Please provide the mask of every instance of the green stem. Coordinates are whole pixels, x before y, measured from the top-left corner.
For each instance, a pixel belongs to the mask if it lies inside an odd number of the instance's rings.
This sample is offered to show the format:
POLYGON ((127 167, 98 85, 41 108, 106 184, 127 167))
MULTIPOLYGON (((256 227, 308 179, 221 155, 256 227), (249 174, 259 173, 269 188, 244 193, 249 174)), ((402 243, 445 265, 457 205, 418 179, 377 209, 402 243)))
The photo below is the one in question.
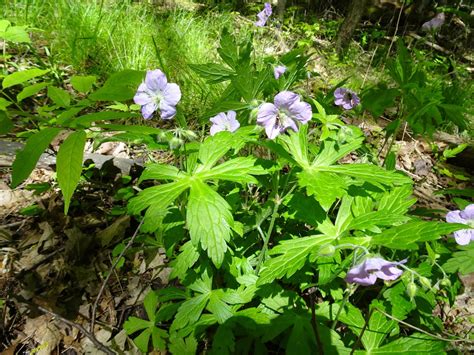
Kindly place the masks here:
POLYGON ((334 330, 337 324, 338 320, 339 317, 343 309, 349 298, 355 290, 357 287, 357 286, 353 289, 346 289, 346 294, 343 299, 336 315, 331 326, 331 330, 334 330))
POLYGON ((281 203, 281 201, 278 195, 278 193, 275 197, 275 204, 272 212, 272 216, 269 227, 265 236, 264 237, 264 243, 260 253, 256 269, 256 273, 258 274, 260 270, 261 265, 264 261, 266 252, 268 248, 268 244, 270 239, 271 233, 272 233, 275 221, 278 215, 277 213, 279 207, 281 203))

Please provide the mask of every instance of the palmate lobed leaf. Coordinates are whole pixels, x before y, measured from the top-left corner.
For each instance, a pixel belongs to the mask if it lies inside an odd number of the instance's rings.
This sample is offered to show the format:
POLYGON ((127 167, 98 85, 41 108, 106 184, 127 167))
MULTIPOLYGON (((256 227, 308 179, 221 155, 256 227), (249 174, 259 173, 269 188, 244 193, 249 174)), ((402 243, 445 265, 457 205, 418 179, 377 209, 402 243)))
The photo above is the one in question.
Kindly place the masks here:
POLYGON ((197 176, 206 180, 211 179, 231 181, 243 184, 248 183, 252 183, 256 184, 257 180, 251 175, 259 175, 266 174, 265 170, 260 166, 255 166, 256 159, 252 157, 241 157, 232 159, 218 165, 207 171, 201 172, 197 176))
POLYGON ((379 245, 391 248, 403 250, 410 249, 417 249, 418 247, 417 243, 427 241, 434 240, 458 230, 466 228, 466 225, 460 224, 423 221, 412 221, 399 226, 396 226, 384 231, 379 235, 373 236, 371 240, 371 245, 375 246, 379 245))
POLYGON ((392 342, 375 349, 373 349, 369 352, 360 350, 355 352, 356 355, 373 354, 382 355, 405 354, 412 355, 425 354, 438 355, 447 354, 444 350, 446 347, 446 342, 434 338, 425 334, 420 333, 416 333, 409 336, 400 338, 392 342))
POLYGON ((183 179, 176 182, 155 186, 141 191, 136 197, 131 199, 128 205, 128 210, 133 214, 139 214, 139 213, 152 205, 159 209, 166 210, 171 203, 182 193, 189 188, 189 182, 187 179, 183 179))
POLYGON ((186 219, 192 241, 195 245, 200 244, 203 250, 207 251, 208 255, 216 266, 220 267, 227 249, 227 242, 230 238, 231 230, 234 221, 231 212, 231 207, 220 195, 204 183, 198 180, 194 180, 191 185, 187 208, 186 219))
POLYGON ((343 165, 337 165, 318 167, 316 171, 322 171, 345 175, 372 183, 387 185, 391 186, 396 185, 411 184, 411 180, 409 177, 397 172, 389 171, 374 165, 366 164, 345 164, 343 165))
POLYGON ((261 285, 283 277, 289 277, 304 266, 307 261, 314 261, 315 258, 320 247, 331 242, 336 239, 334 236, 316 235, 314 236, 297 238, 280 242, 279 244, 270 251, 269 255, 278 255, 267 260, 263 265, 261 273, 257 282, 257 285, 261 285))
POLYGON ((461 274, 465 275, 474 272, 474 243, 470 243, 469 245, 465 246, 459 246, 460 251, 453 252, 452 258, 448 259, 446 263, 442 266, 446 271, 452 273, 459 271, 461 274))

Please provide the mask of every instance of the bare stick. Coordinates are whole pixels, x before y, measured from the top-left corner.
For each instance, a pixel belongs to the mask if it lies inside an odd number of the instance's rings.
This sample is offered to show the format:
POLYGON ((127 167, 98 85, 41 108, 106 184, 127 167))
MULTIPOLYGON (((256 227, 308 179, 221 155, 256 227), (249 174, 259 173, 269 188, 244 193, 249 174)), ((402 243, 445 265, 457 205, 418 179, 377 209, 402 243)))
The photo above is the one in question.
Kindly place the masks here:
POLYGON ((405 2, 403 2, 399 12, 397 20, 396 25, 395 31, 392 37, 391 42, 388 49, 386 57, 386 61, 389 58, 391 49, 396 39, 400 21, 402 12, 403 12, 405 2))
POLYGON ((36 308, 42 312, 51 316, 77 329, 82 333, 88 338, 90 339, 92 343, 96 346, 96 348, 110 355, 116 355, 116 353, 108 347, 99 341, 97 339, 93 334, 87 331, 84 327, 79 324, 73 322, 47 309, 37 305, 31 305, 36 308))
POLYGON ((96 299, 93 306, 92 311, 90 325, 90 333, 91 331, 93 334, 96 315, 96 311, 101 297, 110 278, 113 272, 126 251, 130 248, 134 241, 145 219, 142 219, 135 231, 133 235, 125 247, 116 259, 111 269, 102 284, 96 299))

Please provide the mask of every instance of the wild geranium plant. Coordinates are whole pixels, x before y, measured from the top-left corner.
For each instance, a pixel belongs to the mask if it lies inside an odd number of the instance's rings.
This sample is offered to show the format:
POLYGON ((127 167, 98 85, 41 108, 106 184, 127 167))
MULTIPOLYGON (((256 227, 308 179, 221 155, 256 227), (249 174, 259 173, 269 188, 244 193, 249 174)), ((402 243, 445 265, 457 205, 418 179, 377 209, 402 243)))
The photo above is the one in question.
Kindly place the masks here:
POLYGON ((140 180, 148 182, 128 204, 129 212, 142 220, 141 232, 155 235, 170 260, 172 282, 166 287, 151 291, 144 300, 148 321, 131 316, 123 325, 141 351, 146 352, 152 348, 177 354, 209 352, 218 354, 279 352, 309 354, 394 353, 443 353, 448 345, 441 321, 433 318, 432 311, 438 302, 452 301, 460 282, 445 269, 454 269, 450 249, 457 245, 445 235, 465 229, 467 224, 423 220, 409 213, 416 201, 412 196, 412 180, 403 173, 363 162, 357 152, 365 146, 363 132, 327 114, 323 106, 298 88, 298 80, 305 77, 300 57, 290 53, 279 59, 287 69, 284 76, 275 77, 271 59, 262 67, 253 62, 251 39, 239 43, 225 31, 218 51, 223 63, 195 64, 190 67, 208 81, 226 85, 222 97, 209 111, 210 132, 199 141, 185 143, 173 152, 183 158, 178 165, 151 163, 145 169, 140 180), (349 154, 353 163, 343 163, 349 154))

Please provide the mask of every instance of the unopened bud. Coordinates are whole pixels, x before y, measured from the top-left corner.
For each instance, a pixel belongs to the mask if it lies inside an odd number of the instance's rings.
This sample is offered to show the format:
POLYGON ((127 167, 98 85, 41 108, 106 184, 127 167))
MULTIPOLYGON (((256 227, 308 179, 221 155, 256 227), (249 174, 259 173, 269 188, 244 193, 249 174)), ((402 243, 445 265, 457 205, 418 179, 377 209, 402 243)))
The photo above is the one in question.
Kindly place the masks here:
POLYGON ((175 137, 174 137, 170 139, 169 142, 170 149, 175 149, 181 146, 184 142, 182 139, 175 137))
POLYGON ((440 285, 444 287, 450 287, 451 285, 451 281, 447 278, 445 278, 440 281, 440 285))
POLYGON ((319 254, 322 256, 331 256, 335 254, 336 249, 333 245, 329 244, 322 246, 319 251, 319 254))
POLYGON ((417 286, 414 282, 410 282, 407 287, 407 294, 410 298, 412 300, 415 296, 417 292, 418 287, 417 286))
POLYGON ((425 287, 427 288, 431 288, 432 287, 431 282, 428 278, 424 277, 420 277, 419 280, 420 284, 425 287))
POLYGON ((251 110, 250 115, 249 121, 251 122, 255 122, 257 118, 258 112, 258 107, 255 107, 255 108, 251 110))

